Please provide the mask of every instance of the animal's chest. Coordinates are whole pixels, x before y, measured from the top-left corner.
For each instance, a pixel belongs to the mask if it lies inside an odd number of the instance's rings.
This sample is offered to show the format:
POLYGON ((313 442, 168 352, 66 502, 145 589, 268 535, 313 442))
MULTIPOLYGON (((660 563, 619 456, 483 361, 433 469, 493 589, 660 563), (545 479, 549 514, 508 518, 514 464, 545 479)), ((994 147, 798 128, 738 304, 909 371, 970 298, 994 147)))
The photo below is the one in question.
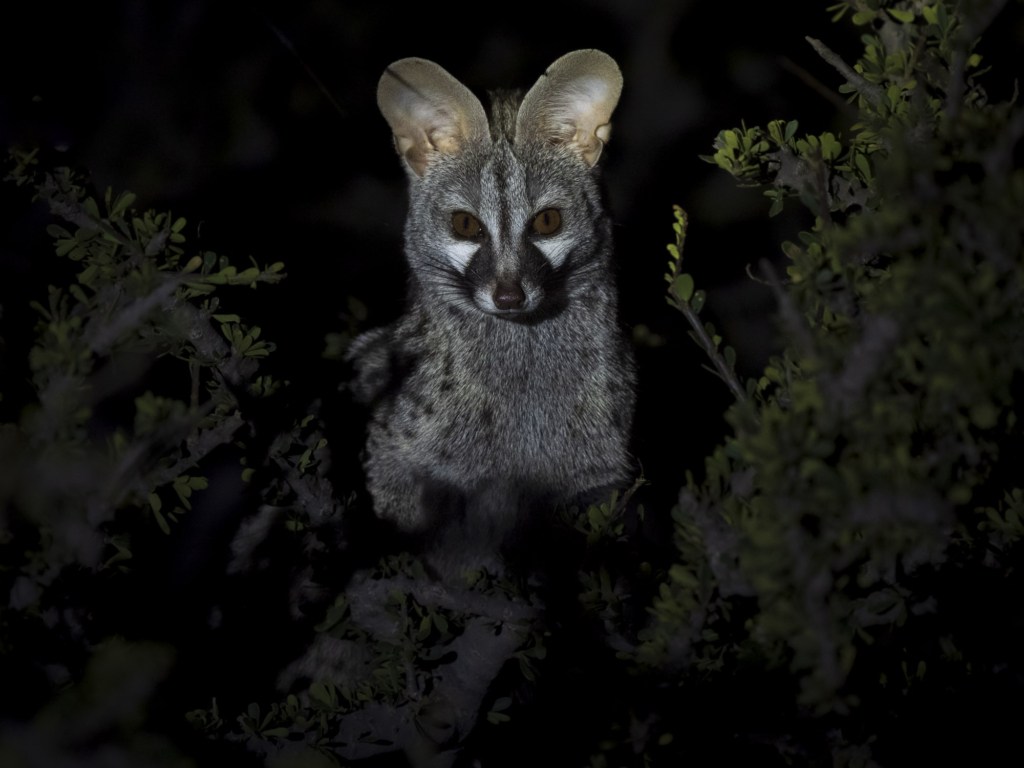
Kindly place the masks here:
POLYGON ((450 476, 524 475, 545 476, 561 464, 576 442, 588 439, 605 418, 599 393, 608 373, 591 341, 552 333, 524 332, 516 334, 496 334, 471 340, 435 340, 399 391, 393 416, 403 426, 402 441, 410 453, 428 459, 450 476))

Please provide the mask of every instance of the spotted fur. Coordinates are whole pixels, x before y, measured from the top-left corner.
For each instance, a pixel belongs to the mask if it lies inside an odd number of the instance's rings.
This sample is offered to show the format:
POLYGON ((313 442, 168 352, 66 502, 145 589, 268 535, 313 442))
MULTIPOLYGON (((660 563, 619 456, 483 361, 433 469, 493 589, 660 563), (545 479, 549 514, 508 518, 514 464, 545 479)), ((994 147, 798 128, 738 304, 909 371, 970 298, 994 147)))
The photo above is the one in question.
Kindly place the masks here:
MULTIPOLYGON (((393 325, 367 332, 355 341, 348 355, 355 365, 354 393, 371 407, 365 467, 376 513, 408 531, 432 530, 452 520, 503 532, 524 516, 559 502, 585 499, 628 481, 632 466, 628 448, 635 394, 635 371, 630 347, 619 325, 612 267, 612 224, 603 204, 598 172, 578 145, 516 126, 524 96, 516 92, 492 93, 487 126, 445 129, 446 151, 437 150, 441 143, 403 129, 399 118, 388 117, 410 172, 410 204, 405 230, 405 249, 410 269, 407 312, 393 325), (520 312, 497 312, 492 297, 498 278, 520 283, 526 300, 520 312), (470 241, 454 235, 451 218, 454 211, 471 212, 483 225, 483 235, 470 241), (530 228, 534 215, 548 207, 560 210, 562 227, 554 236, 540 237, 530 228)), ((431 115, 454 111, 442 100, 431 115)))

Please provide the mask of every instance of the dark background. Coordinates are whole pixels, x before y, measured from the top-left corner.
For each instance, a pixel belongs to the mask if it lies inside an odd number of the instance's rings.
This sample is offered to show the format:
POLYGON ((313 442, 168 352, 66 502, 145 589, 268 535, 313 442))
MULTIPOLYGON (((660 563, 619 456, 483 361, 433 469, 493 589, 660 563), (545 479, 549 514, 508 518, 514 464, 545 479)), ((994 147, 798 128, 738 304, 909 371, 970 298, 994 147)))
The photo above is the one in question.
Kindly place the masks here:
MULTIPOLYGON (((0 64, 0 138, 5 146, 38 143, 44 147, 42 165, 66 163, 90 170, 96 189, 132 190, 139 206, 186 216, 187 254, 212 249, 242 266, 250 253, 261 265, 283 260, 289 276, 282 285, 220 291, 223 312, 236 312, 280 347, 264 369, 293 383, 284 397, 297 412, 319 397, 334 451, 338 491, 365 494, 357 458, 363 439, 364 415, 336 391, 347 372, 343 364, 322 358, 325 333, 343 330, 347 297, 356 296, 370 309, 365 328, 388 323, 402 311, 405 281, 402 241, 406 181, 375 99, 377 81, 388 63, 410 55, 435 60, 482 97, 488 87, 529 87, 554 60, 572 49, 598 47, 617 59, 626 83, 602 166, 616 228, 622 319, 629 328, 644 324, 665 343, 637 348, 640 382, 635 451, 651 483, 639 496, 651 512, 653 534, 668 542, 667 513, 688 469, 702 476, 704 458, 728 431, 721 414, 732 400, 725 385, 700 368, 705 356, 687 337, 685 321, 662 299, 673 203, 683 206, 692 217, 684 263, 708 297, 704 314, 736 349, 741 377, 756 375, 776 349, 771 290, 745 276, 745 267, 767 257, 784 269, 779 244, 813 223, 795 199, 773 220, 760 190, 738 188, 730 175, 700 161, 720 129, 783 118, 800 120, 801 132, 848 131, 849 124, 806 80, 813 78, 833 89, 842 81, 803 39, 819 37, 852 64, 861 46, 849 21, 831 25, 825 2, 713 2, 640 0, 483 6, 337 2, 241 3, 196 0, 172 3, 125 0, 106 3, 23 3, 3 9, 4 47, 0 64), (314 71, 338 105, 336 110, 303 67, 314 71), (301 63, 274 32, 275 27, 293 45, 301 63)), ((27 363, 36 318, 27 301, 44 297, 47 283, 70 283, 75 265, 55 257, 44 227, 53 220, 26 190, 0 184, 0 362, 0 422, 16 421, 21 407, 33 397, 27 363)), ((981 80, 995 101, 1010 98, 1024 35, 1024 5, 1012 2, 986 35, 980 51, 997 69, 981 80)), ((161 394, 187 399, 189 381, 148 381, 161 394)))

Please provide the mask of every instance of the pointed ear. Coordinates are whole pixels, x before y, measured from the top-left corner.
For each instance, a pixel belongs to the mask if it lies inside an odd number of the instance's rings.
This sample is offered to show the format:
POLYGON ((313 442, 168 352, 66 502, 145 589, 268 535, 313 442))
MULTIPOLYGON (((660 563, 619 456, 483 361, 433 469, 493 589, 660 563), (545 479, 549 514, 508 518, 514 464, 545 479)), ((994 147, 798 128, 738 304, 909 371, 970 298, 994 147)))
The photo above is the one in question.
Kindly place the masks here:
POLYGON ((395 62, 386 69, 378 85, 377 98, 379 108, 393 131, 397 151, 411 171, 418 176, 423 175, 430 160, 436 153, 455 154, 471 142, 489 141, 488 121, 481 103, 467 88, 441 67, 433 62, 417 58, 407 58, 395 62))
POLYGON ((588 166, 594 166, 610 134, 610 117, 620 97, 623 82, 621 72, 613 59, 601 51, 589 49, 571 52, 554 62, 525 96, 519 110, 517 118, 516 136, 567 145, 576 151, 588 166))

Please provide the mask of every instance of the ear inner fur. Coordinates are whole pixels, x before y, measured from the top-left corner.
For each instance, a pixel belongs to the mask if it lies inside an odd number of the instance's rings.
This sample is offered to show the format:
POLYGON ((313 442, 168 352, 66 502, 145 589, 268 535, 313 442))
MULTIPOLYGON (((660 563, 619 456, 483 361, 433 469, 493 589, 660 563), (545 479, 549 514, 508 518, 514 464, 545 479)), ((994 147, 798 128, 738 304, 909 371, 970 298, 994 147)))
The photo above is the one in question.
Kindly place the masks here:
POLYGON ((377 98, 379 108, 393 131, 397 150, 411 172, 421 177, 435 153, 454 154, 471 142, 489 142, 488 122, 482 105, 472 92, 440 66, 424 59, 406 58, 395 62, 384 72, 378 85, 377 98))
POLYGON ((586 49, 569 53, 554 62, 523 99, 517 119, 517 137, 567 145, 574 149, 588 166, 594 166, 610 134, 610 117, 616 106, 622 90, 622 75, 613 59, 601 51, 586 49))

